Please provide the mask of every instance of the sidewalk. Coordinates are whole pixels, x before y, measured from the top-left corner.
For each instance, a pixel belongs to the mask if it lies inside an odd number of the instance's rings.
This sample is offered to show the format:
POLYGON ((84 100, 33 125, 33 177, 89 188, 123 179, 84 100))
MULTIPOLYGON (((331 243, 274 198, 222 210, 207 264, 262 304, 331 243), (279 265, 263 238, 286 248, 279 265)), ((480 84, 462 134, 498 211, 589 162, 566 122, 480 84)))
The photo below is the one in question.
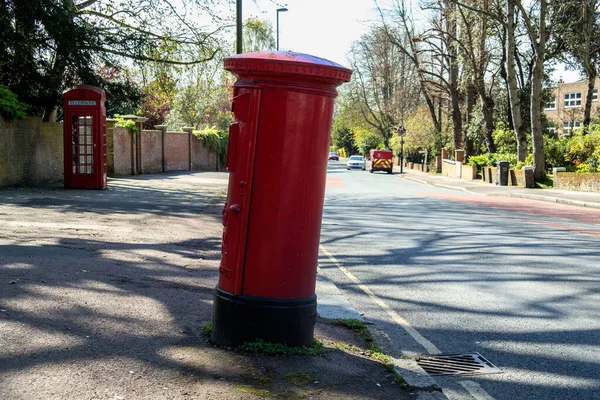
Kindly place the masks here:
MULTIPOLYGON (((395 360, 395 371, 404 377, 409 386, 402 385, 380 358, 369 355, 367 341, 352 330, 332 322, 336 318, 361 318, 335 286, 320 272, 318 276, 319 316, 314 335, 323 345, 324 354, 320 356, 275 356, 245 352, 213 346, 203 332, 211 320, 213 295, 218 276, 222 230, 221 211, 227 188, 227 175, 222 173, 174 173, 109 180, 109 190, 97 191, 23 188, 0 190, 0 372, 0 399, 31 399, 62 400, 209 399, 214 400, 278 398, 282 399, 429 400, 446 398, 443 394, 432 390, 433 379, 414 369, 414 361, 395 360)), ((368 329, 377 337, 377 332, 371 324, 368 329)))
POLYGON ((405 169, 401 175, 399 167, 395 166, 394 171, 400 177, 428 185, 467 192, 480 195, 513 197, 551 202, 583 207, 596 208, 600 208, 600 193, 582 192, 569 191, 549 189, 529 189, 513 186, 498 186, 491 184, 478 181, 470 181, 445 177, 440 175, 436 175, 408 169, 405 169))

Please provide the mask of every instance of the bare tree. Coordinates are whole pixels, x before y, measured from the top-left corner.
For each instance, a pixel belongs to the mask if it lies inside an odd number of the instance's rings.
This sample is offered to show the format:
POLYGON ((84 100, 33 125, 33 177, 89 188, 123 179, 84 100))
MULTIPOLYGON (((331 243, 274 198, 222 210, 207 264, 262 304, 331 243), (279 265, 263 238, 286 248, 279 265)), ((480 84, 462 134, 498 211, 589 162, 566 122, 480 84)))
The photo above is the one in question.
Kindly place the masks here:
POLYGON ((521 16, 527 30, 533 52, 533 66, 531 76, 530 112, 534 162, 534 176, 537 181, 543 181, 545 178, 545 160, 543 136, 541 116, 542 102, 542 85, 546 46, 549 36, 550 30, 547 19, 548 5, 547 0, 538 0, 535 2, 537 6, 537 24, 536 21, 536 16, 532 10, 528 12, 523 6, 521 0, 514 0, 514 2, 521 12, 521 16))
MULTIPOLYGON (((389 148, 389 139, 406 113, 418 105, 419 97, 414 95, 418 92, 418 82, 412 62, 408 57, 389 41, 384 28, 376 27, 353 44, 349 58, 355 77, 351 84, 351 92, 354 98, 357 99, 365 122, 377 130, 384 139, 384 145, 389 148)), ((407 38, 401 39, 406 42, 407 38)))

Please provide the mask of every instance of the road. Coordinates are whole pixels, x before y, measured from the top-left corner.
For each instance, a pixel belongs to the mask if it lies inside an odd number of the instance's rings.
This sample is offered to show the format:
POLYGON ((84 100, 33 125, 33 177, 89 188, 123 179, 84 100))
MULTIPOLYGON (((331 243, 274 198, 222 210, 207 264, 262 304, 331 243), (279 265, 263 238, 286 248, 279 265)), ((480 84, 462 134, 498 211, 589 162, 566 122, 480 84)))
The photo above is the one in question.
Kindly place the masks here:
POLYGON ((481 196, 423 185, 395 175, 345 170, 343 162, 330 162, 322 230, 320 267, 365 318, 384 330, 398 348, 407 355, 441 353, 479 353, 504 371, 499 374, 434 378, 450 399, 579 399, 599 399, 600 393, 600 211, 523 199, 481 196))

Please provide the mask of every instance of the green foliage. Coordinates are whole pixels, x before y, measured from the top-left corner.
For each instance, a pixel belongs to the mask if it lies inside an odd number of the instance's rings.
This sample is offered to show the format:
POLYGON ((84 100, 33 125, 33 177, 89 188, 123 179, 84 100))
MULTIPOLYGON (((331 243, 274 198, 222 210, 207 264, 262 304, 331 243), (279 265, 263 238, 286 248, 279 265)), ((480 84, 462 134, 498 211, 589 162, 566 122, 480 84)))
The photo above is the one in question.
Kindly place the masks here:
POLYGON ((345 319, 343 320, 335 320, 334 323, 336 325, 345 327, 354 331, 362 338, 369 342, 374 342, 370 331, 365 323, 359 320, 355 319, 345 319))
POLYGON ((201 332, 202 335, 210 337, 212 334, 213 326, 212 322, 208 322, 202 327, 201 332))
POLYGON ((258 340, 254 342, 248 342, 238 347, 238 350, 255 353, 262 353, 270 355, 304 356, 316 356, 324 354, 324 348, 322 343, 315 339, 314 339, 311 346, 292 347, 279 343, 269 343, 262 340, 258 340))
POLYGON ((192 133, 201 140, 202 144, 208 149, 218 154, 222 163, 225 163, 227 154, 228 138, 228 132, 219 130, 215 127, 208 127, 202 130, 194 130, 192 133))
POLYGON ((354 144, 354 134, 351 129, 341 123, 337 122, 338 123, 334 123, 332 130, 332 137, 333 143, 339 150, 343 150, 346 155, 355 153, 356 148, 354 144))
MULTIPOLYGON (((568 166, 565 157, 569 147, 569 138, 565 137, 557 137, 552 135, 548 135, 544 137, 544 149, 546 162, 550 167, 555 167, 568 166)), ((526 165, 533 165, 533 159, 532 161, 526 165)))
POLYGON ((481 167, 492 166, 496 166, 497 161, 508 161, 513 169, 517 164, 517 158, 516 153, 489 153, 481 155, 469 157, 467 165, 476 165, 479 172, 481 169, 481 167))
POLYGON ((23 119, 26 115, 27 109, 28 111, 28 106, 18 100, 16 95, 10 90, 6 86, 0 85, 0 114, 5 118, 9 120, 16 119, 23 119))
POLYGON ((600 172, 600 125, 594 125, 588 134, 584 134, 583 129, 577 130, 572 137, 569 138, 567 151, 565 155, 565 160, 576 166, 576 171, 584 173, 589 172, 600 172))
POLYGON ((527 166, 533 166, 534 159, 534 155, 531 153, 529 153, 525 160, 517 163, 514 168, 518 170, 522 169, 522 167, 527 166))
POLYGON ((492 136, 498 152, 501 153, 517 153, 517 143, 514 131, 504 122, 499 122, 496 126, 495 130, 493 131, 492 136))
POLYGON ((383 138, 379 133, 370 132, 362 136, 358 141, 357 146, 361 154, 366 155, 370 152, 371 149, 383 149, 383 138))
POLYGON ((123 115, 116 114, 115 117, 117 119, 117 123, 116 126, 118 127, 127 129, 130 133, 138 133, 140 130, 139 126, 134 120, 130 119, 125 119, 123 115))

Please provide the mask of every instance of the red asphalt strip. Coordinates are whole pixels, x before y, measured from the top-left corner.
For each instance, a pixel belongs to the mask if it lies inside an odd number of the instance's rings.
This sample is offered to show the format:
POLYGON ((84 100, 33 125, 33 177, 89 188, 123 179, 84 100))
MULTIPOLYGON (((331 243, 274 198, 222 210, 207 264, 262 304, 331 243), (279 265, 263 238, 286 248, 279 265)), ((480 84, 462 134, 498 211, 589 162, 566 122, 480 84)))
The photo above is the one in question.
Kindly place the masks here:
MULTIPOLYGON (((597 230, 552 222, 528 219, 518 216, 511 216, 510 218, 543 225, 559 229, 567 230, 594 236, 600 236, 600 209, 593 209, 561 204, 545 202, 541 201, 508 197, 492 196, 473 196, 465 194, 456 193, 446 193, 416 192, 415 194, 463 203, 476 205, 496 209, 517 212, 531 215, 561 219, 568 221, 577 222, 594 225, 599 225, 597 230)), ((502 214, 503 218, 508 216, 502 214)))

